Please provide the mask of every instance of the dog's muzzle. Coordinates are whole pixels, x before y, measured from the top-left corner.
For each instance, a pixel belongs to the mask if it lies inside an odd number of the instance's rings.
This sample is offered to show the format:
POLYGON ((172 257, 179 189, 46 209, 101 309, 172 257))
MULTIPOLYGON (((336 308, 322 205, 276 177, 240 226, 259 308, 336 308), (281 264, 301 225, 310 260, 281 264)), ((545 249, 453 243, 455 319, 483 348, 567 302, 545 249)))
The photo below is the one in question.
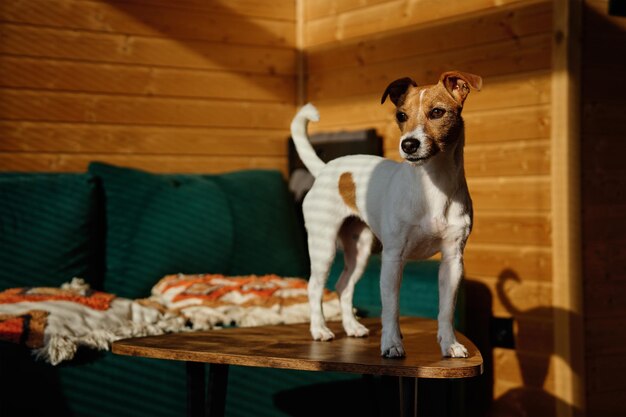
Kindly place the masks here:
POLYGON ((401 148, 404 153, 408 155, 411 155, 415 153, 418 149, 420 145, 420 141, 418 139, 412 138, 406 138, 408 139, 404 139, 401 143, 401 148))

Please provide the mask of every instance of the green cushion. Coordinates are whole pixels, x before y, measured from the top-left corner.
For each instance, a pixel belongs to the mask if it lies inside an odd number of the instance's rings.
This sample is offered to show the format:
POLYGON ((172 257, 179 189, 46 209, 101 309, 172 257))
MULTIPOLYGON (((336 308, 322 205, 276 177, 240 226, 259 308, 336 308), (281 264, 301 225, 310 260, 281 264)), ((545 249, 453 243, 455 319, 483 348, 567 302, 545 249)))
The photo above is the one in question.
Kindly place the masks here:
POLYGON ((226 196, 215 181, 198 176, 186 175, 156 175, 137 170, 112 166, 101 163, 91 163, 88 171, 101 180, 105 192, 107 224, 106 241, 106 269, 105 290, 130 298, 146 297, 155 283, 166 274, 179 273, 227 273, 232 253, 233 234, 232 219, 226 196))
POLYGON ((272 273, 282 276, 296 276, 308 278, 308 264, 304 234, 297 222, 293 199, 281 174, 276 171, 251 170, 213 176, 227 196, 232 210, 234 229, 234 246, 229 271, 230 275, 272 273))
POLYGON ((83 277, 97 288, 101 286, 103 267, 103 215, 99 212, 97 183, 87 174, 0 174, 0 288, 27 286, 57 286, 76 277, 83 277))

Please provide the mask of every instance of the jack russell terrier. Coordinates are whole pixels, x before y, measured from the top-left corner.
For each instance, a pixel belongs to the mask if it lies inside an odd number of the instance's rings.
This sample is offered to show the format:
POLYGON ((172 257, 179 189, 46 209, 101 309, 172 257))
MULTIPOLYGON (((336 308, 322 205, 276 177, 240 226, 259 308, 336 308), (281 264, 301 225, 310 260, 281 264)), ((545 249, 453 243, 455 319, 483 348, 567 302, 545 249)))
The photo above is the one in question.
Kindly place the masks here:
POLYGON ((348 336, 365 337, 370 331, 356 320, 352 303, 354 287, 364 271, 375 235, 383 245, 380 283, 382 307, 381 355, 388 358, 400 358, 405 356, 399 324, 399 292, 404 264, 408 259, 426 259, 441 251, 441 262, 438 275, 439 289, 438 340, 444 357, 468 357, 467 349, 456 340, 453 323, 457 291, 463 272, 463 251, 472 227, 472 204, 464 173, 464 126, 461 112, 470 88, 481 90, 482 78, 462 71, 444 72, 436 85, 418 86, 410 77, 399 79, 389 84, 382 97, 381 104, 389 97, 396 107, 396 117, 401 133, 399 151, 405 161, 401 163, 371 155, 355 155, 338 158, 326 164, 317 156, 307 137, 307 121, 319 121, 319 116, 315 107, 309 103, 300 109, 291 124, 292 138, 300 158, 315 178, 313 186, 304 199, 303 207, 311 264, 311 273, 308 288, 311 316, 310 330, 314 340, 329 341, 335 336, 326 325, 322 309, 322 295, 335 254, 337 237, 341 240, 344 249, 345 267, 336 285, 340 298, 343 326, 348 336))

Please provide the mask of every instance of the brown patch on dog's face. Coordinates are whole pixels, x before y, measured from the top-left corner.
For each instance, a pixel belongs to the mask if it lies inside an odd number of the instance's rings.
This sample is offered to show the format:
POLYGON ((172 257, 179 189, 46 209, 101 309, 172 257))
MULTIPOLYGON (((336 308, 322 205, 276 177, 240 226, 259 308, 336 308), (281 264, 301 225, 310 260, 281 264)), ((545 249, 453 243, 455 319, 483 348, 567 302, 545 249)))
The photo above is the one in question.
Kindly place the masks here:
POLYGON ((400 150, 403 157, 410 161, 426 160, 440 152, 445 152, 450 145, 454 144, 458 137, 463 124, 461 116, 462 105, 455 101, 442 84, 433 85, 413 88, 408 91, 403 100, 399 102, 397 111, 406 115, 406 121, 400 121, 402 117, 397 120, 402 133, 400 150), (401 144, 407 139, 417 141, 417 149, 411 154, 411 147, 401 144))
POLYGON ((442 74, 439 83, 434 85, 422 86, 407 84, 404 93, 396 99, 396 118, 402 134, 400 142, 400 152, 401 156, 411 162, 418 163, 426 160, 440 152, 445 152, 454 147, 460 136, 463 126, 463 121, 461 115, 464 101, 470 90, 470 86, 479 90, 482 85, 482 79, 475 75, 454 71, 442 74))
POLYGON ((356 203, 356 185, 350 172, 345 172, 340 175, 338 185, 339 192, 345 204, 353 210, 358 211, 356 203))

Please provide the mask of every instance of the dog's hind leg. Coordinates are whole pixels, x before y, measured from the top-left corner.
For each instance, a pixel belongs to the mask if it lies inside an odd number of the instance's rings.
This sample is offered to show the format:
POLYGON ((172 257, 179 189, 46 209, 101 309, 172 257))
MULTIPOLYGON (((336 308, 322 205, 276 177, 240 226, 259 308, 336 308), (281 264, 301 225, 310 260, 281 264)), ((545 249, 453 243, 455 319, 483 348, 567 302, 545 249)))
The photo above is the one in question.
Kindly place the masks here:
POLYGON ((325 222, 315 222, 315 227, 309 227, 312 222, 305 211, 305 219, 307 225, 309 252, 311 264, 311 275, 308 284, 308 295, 310 307, 311 318, 310 329, 313 339, 326 341, 334 338, 334 334, 326 325, 322 307, 324 289, 328 278, 330 267, 334 259, 336 251, 336 247, 337 235, 343 219, 330 216, 322 216, 325 222))
POLYGON ((355 285, 361 277, 363 273, 370 255, 373 241, 373 234, 363 221, 353 217, 347 219, 340 230, 339 234, 344 248, 344 269, 336 285, 336 288, 340 296, 343 328, 348 336, 363 337, 369 335, 369 330, 357 321, 353 309, 353 297, 355 285))

